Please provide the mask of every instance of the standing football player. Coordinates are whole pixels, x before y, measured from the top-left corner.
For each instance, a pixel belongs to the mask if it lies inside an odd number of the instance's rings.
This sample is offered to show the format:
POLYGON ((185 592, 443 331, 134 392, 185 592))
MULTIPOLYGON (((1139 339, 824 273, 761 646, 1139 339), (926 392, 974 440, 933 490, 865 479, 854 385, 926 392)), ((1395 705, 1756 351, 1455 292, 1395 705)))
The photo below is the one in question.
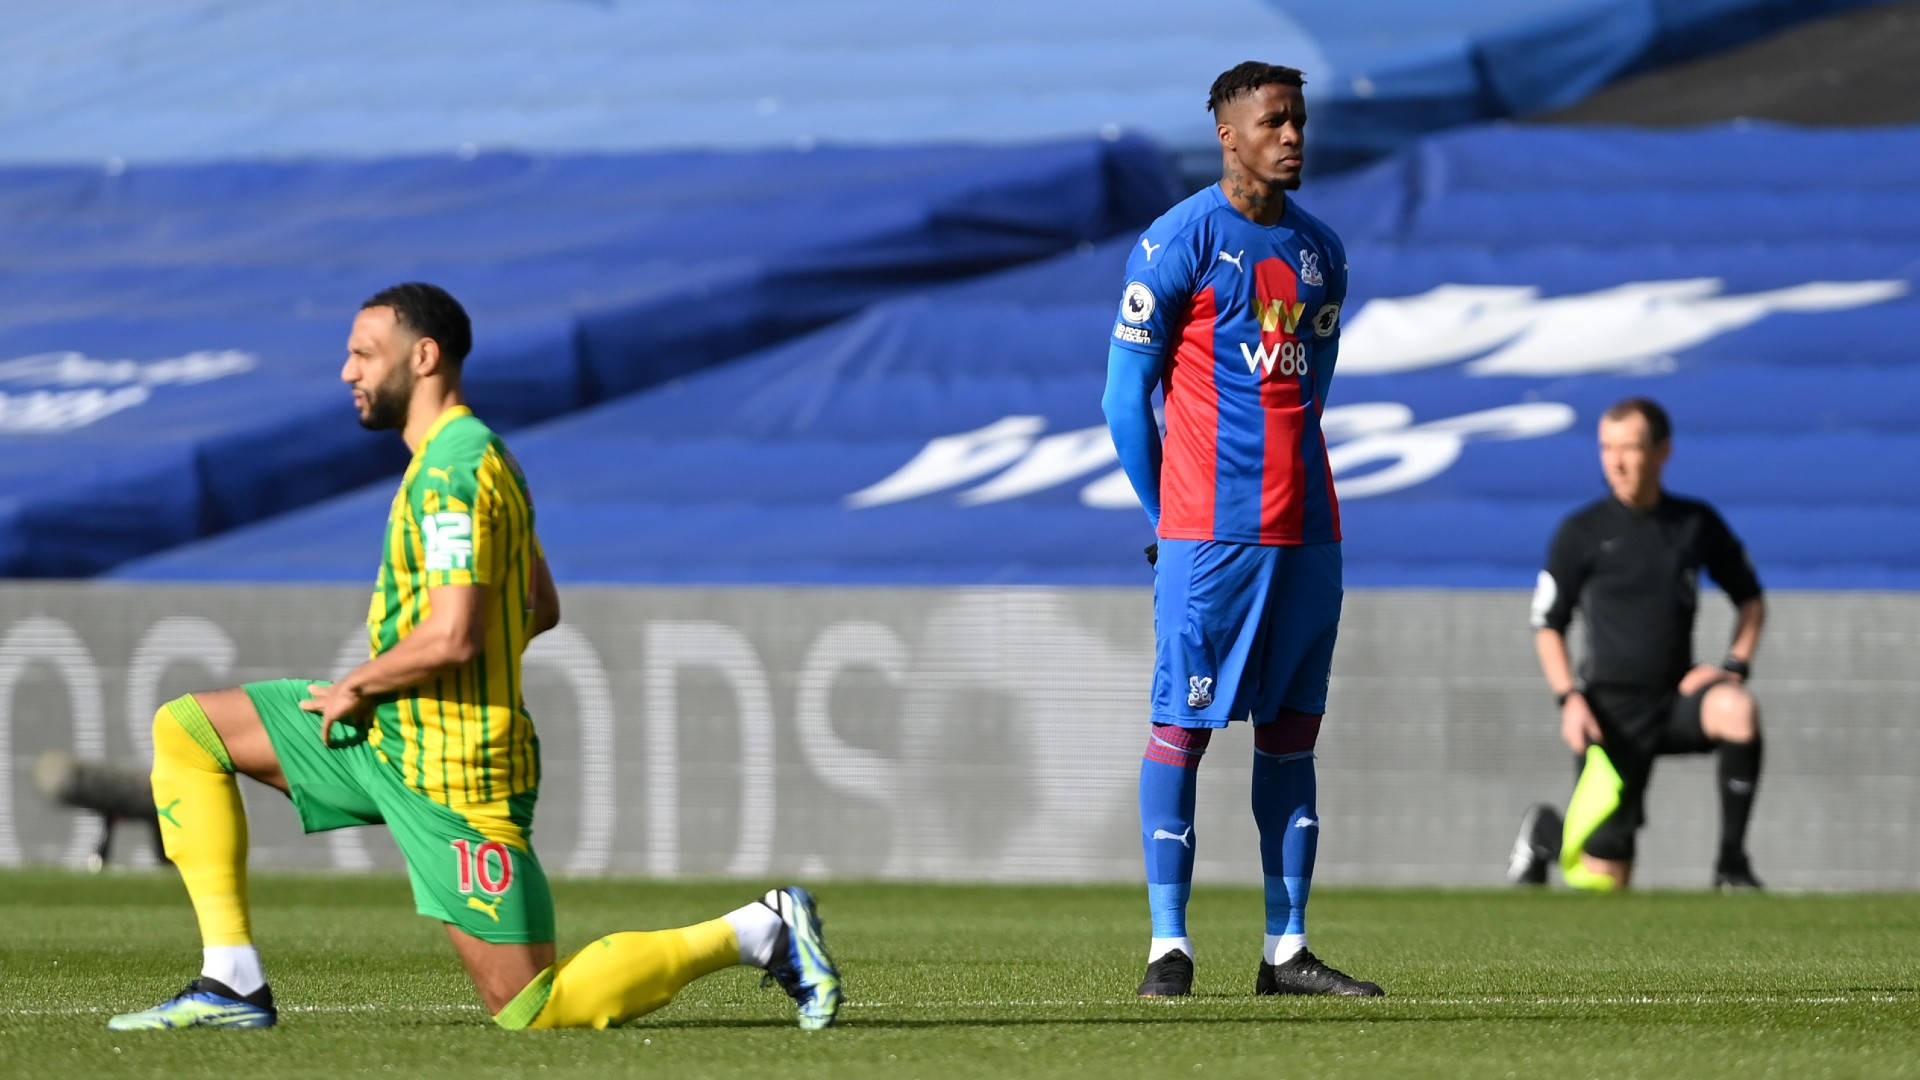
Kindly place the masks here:
POLYGON ((708 922, 673 929, 609 934, 557 963, 552 895, 530 839, 540 780, 539 742, 522 696, 521 657, 530 639, 559 623, 559 599, 534 529, 534 511, 526 480, 501 439, 465 406, 460 374, 472 340, 468 315, 451 295, 432 285, 410 282, 367 299, 353 322, 343 372, 364 428, 397 430, 414 454, 391 507, 367 621, 371 658, 334 683, 285 678, 185 696, 164 704, 154 717, 152 785, 166 854, 183 878, 204 941, 201 973, 183 991, 151 1008, 112 1017, 112 1030, 270 1027, 279 1016, 252 934, 246 884, 248 829, 236 774, 245 774, 289 796, 306 832, 384 823, 406 860, 418 913, 440 921, 494 1021, 505 1029, 609 1027, 665 1006, 692 979, 739 963, 764 968, 796 1002, 802 1029, 832 1024, 840 1002, 839 975, 822 942, 812 898, 800 887, 783 888, 708 922))
POLYGON ((1155 666, 1149 735, 1139 780, 1139 806, 1152 929, 1142 997, 1181 996, 1193 990, 1194 948, 1185 926, 1194 858, 1197 769, 1213 731, 1239 719, 1253 726, 1252 811, 1258 826, 1265 887, 1265 934, 1255 993, 1381 996, 1382 989, 1325 965, 1308 949, 1305 918, 1320 827, 1314 761, 1343 595, 1339 516, 1320 420, 1335 363, 1348 272, 1344 248, 1332 230, 1287 195, 1301 184, 1307 116, 1301 71, 1249 60, 1218 76, 1208 97, 1222 151, 1222 179, 1173 207, 1149 227, 1131 252, 1120 310, 1112 331, 1103 408, 1121 463, 1155 530, 1155 666), (1163 386, 1166 430, 1163 443, 1151 404, 1155 385, 1163 386))

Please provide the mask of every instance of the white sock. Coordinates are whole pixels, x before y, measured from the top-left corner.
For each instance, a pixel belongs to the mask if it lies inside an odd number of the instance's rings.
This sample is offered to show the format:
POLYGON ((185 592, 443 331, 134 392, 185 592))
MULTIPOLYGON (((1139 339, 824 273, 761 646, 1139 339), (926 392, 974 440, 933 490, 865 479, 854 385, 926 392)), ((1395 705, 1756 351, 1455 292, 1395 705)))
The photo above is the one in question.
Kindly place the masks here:
POLYGON ((728 913, 724 916, 732 926, 738 940, 740 963, 763 968, 771 962, 777 938, 783 924, 777 912, 765 903, 756 901, 728 913))
POLYGON ((1286 961, 1307 948, 1307 938, 1305 934, 1266 934, 1264 942, 1264 958, 1267 963, 1277 965, 1286 961))
POLYGON ((220 981, 242 996, 251 994, 267 985, 257 950, 253 945, 204 946, 202 975, 220 981))
POLYGON ((1185 937, 1171 938, 1161 938, 1155 937, 1150 940, 1148 963, 1156 961, 1166 954, 1177 949, 1185 953, 1191 960, 1195 955, 1194 947, 1190 939, 1185 937))

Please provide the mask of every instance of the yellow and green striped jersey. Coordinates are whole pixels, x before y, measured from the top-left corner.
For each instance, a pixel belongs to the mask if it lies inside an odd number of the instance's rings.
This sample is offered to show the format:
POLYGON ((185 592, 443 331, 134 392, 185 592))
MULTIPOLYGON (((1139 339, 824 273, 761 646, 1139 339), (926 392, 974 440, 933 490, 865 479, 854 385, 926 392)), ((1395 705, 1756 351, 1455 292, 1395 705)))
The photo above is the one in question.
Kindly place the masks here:
POLYGON ((488 589, 486 643, 473 660, 417 686, 380 699, 369 741, 410 787, 453 808, 495 803, 536 788, 540 776, 538 742, 522 697, 521 659, 530 637, 533 567, 541 552, 535 533, 533 508, 524 476, 498 436, 463 405, 442 413, 417 448, 390 508, 379 576, 367 616, 371 656, 392 648, 429 616, 429 587, 472 585, 488 589))

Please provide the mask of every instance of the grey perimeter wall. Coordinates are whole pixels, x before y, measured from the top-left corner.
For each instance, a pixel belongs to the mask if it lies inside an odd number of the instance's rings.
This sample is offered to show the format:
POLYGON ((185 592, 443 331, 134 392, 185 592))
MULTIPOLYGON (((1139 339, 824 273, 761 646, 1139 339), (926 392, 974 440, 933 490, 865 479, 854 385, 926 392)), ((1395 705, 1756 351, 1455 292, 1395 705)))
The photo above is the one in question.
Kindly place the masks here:
MULTIPOLYGON (((1135 792, 1151 654, 1149 590, 945 589, 827 590, 576 588, 566 590, 567 624, 538 640, 527 656, 526 692, 542 736, 545 770, 535 841, 552 873, 1052 881, 1139 879, 1135 792)), ((1533 658, 1525 592, 1351 591, 1320 748, 1321 882, 1498 884, 1518 818, 1529 802, 1564 800, 1572 769, 1533 658)), ((183 692, 272 677, 334 675, 364 656, 360 588, 3 583, 0 598, 0 864, 80 864, 99 835, 97 821, 46 806, 33 783, 33 762, 50 748, 144 762, 156 704, 183 692)), ((1920 595, 1776 594, 1756 674, 1770 740, 1751 846, 1761 875, 1789 889, 1879 889, 1920 887, 1920 741, 1912 723, 1920 689, 1920 595)), ((1711 758, 1668 759, 1654 780, 1639 877, 1645 885, 1703 886, 1718 833, 1711 758)), ((1200 882, 1257 882, 1256 834, 1247 809, 1251 735, 1240 725, 1216 740, 1202 768, 1197 875, 1200 882)), ((280 795, 248 783, 256 867, 398 867, 390 839, 366 828, 304 838, 280 795)), ((1700 635, 1702 657, 1720 657, 1730 618, 1714 593, 1700 635)))

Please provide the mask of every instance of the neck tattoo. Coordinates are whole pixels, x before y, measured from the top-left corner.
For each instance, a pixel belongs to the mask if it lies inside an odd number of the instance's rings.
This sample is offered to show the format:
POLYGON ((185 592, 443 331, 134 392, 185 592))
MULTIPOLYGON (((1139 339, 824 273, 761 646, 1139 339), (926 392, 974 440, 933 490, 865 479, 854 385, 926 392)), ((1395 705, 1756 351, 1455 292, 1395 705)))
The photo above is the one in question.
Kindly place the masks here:
POLYGON ((1266 223, 1272 211, 1284 207, 1284 195, 1274 191, 1266 185, 1257 183, 1238 170, 1230 168, 1225 175, 1230 201, 1248 217, 1258 222, 1266 223))

